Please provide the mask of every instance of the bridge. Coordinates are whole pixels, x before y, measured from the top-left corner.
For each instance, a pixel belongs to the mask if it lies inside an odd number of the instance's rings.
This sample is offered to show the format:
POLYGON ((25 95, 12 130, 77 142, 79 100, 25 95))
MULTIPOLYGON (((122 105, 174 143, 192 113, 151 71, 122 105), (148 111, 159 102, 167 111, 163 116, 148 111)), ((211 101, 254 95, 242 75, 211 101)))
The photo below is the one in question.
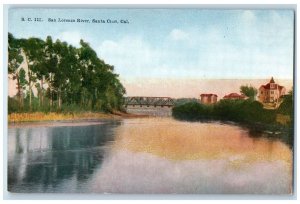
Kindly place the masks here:
POLYGON ((133 107, 137 106, 138 107, 173 107, 175 104, 175 100, 169 97, 151 97, 137 96, 133 96, 131 97, 125 97, 125 106, 126 108, 130 106, 133 107))

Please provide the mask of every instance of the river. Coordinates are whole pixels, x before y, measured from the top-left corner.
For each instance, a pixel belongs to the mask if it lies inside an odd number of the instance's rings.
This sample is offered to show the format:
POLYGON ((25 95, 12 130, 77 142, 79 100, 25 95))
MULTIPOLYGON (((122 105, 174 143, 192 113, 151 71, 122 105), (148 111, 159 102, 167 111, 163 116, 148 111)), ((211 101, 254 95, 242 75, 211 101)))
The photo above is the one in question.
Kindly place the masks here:
POLYGON ((189 122, 177 121, 171 118, 140 118, 116 120, 97 120, 70 122, 29 123, 14 125, 9 125, 8 134, 8 188, 10 192, 41 193, 49 192, 62 193, 152 193, 167 194, 171 193, 210 194, 288 194, 292 193, 292 178, 293 166, 292 151, 289 146, 276 139, 261 137, 242 127, 232 124, 226 124, 215 122, 189 122))

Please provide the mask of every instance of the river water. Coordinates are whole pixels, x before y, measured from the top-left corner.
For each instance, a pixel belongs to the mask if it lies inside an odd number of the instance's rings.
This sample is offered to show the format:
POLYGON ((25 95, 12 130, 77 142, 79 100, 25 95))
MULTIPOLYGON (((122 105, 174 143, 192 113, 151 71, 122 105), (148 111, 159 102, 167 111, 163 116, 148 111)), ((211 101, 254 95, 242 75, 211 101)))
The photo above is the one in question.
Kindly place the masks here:
POLYGON ((10 125, 8 131, 8 190, 12 192, 29 192, 38 193, 42 192, 71 193, 180 193, 207 194, 211 193, 226 194, 290 194, 292 190, 292 174, 293 168, 291 147, 276 139, 262 137, 234 124, 224 124, 216 122, 183 122, 168 118, 136 118, 134 119, 110 120, 75 122, 29 123, 18 125, 10 125))

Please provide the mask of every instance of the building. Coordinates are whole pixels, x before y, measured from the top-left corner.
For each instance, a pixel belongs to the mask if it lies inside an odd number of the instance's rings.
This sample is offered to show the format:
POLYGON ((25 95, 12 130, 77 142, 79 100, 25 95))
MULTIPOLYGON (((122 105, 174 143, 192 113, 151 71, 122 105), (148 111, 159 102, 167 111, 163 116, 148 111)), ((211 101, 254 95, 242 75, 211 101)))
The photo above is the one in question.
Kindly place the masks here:
POLYGON ((243 100, 244 100, 248 98, 248 97, 243 94, 234 93, 230 93, 230 94, 224 96, 223 99, 235 99, 238 100, 236 99, 243 100))
POLYGON ((273 76, 267 85, 262 85, 259 89, 259 94, 258 98, 261 103, 274 103, 279 102, 279 99, 283 97, 280 97, 284 95, 286 90, 284 86, 281 86, 274 81, 273 76))
POLYGON ((210 94, 202 94, 200 95, 200 99, 201 103, 206 104, 213 104, 217 102, 217 95, 215 94, 208 93, 210 94))

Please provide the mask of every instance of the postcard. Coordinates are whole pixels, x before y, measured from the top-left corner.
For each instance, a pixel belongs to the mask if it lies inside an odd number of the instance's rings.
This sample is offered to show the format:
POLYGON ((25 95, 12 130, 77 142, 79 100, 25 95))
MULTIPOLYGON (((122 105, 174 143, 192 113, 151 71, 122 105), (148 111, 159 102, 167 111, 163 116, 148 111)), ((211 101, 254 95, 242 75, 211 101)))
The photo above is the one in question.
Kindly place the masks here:
POLYGON ((7 56, 8 105, 7 188, 9 193, 153 194, 294 195, 294 99, 293 94, 294 60, 294 9, 271 9, 173 8, 39 8, 22 8, 12 7, 8 9, 7 56))

